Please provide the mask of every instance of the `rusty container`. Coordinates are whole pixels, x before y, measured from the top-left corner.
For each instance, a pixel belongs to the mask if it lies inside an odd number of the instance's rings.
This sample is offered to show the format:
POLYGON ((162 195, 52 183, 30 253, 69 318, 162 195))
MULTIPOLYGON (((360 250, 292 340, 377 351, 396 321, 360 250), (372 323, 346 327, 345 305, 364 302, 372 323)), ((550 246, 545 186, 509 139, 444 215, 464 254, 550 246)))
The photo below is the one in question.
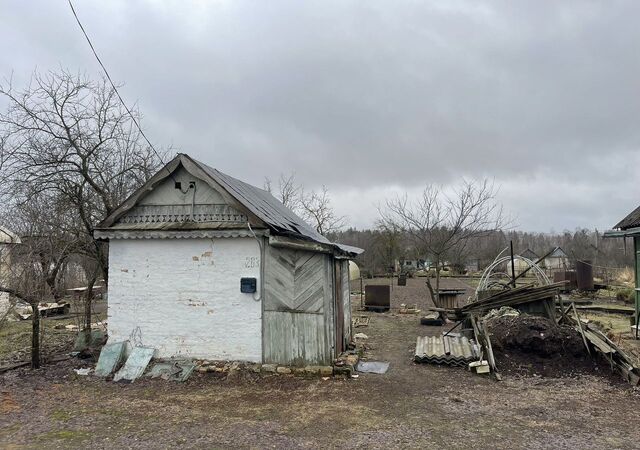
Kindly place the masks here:
POLYGON ((590 261, 576 261, 576 270, 577 286, 578 290, 587 291, 593 291, 594 289, 593 267, 590 261))
POLYGON ((563 292, 569 292, 573 290, 577 289, 577 278, 576 271, 572 270, 564 270, 560 271, 554 272, 554 282, 558 282, 567 281, 564 286, 560 289, 562 293, 563 292))
POLYGON ((381 311, 388 311, 390 308, 390 285, 365 285, 365 309, 381 311))

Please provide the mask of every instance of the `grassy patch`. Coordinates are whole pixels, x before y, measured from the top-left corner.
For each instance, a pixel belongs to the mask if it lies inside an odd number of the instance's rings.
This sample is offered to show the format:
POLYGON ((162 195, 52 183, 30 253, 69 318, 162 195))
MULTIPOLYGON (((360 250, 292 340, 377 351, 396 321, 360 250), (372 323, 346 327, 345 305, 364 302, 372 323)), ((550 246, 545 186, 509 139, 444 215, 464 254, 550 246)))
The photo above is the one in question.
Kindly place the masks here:
POLYGON ((90 438, 90 433, 86 431, 76 430, 70 430, 66 429, 64 430, 57 430, 44 433, 39 435, 36 439, 40 442, 59 441, 63 441, 66 445, 77 444, 90 438))
POLYGON ((51 419, 58 421, 68 421, 72 416, 72 414, 66 411, 60 410, 56 410, 51 413, 51 419))

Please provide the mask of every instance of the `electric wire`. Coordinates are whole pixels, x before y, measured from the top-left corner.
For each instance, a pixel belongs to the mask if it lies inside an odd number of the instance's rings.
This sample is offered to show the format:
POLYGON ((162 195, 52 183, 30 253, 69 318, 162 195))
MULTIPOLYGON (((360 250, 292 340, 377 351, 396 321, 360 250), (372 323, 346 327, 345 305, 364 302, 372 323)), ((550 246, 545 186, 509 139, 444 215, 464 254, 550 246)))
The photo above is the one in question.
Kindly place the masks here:
POLYGON ((79 18, 73 5, 71 0, 68 0, 68 3, 77 23, 79 26, 95 57, 105 74, 108 80, 121 103, 139 131, 144 139, 163 165, 175 183, 177 183, 171 172, 166 166, 162 157, 155 148, 142 129, 138 121, 129 108, 118 90, 109 73, 99 56, 93 44, 79 18))

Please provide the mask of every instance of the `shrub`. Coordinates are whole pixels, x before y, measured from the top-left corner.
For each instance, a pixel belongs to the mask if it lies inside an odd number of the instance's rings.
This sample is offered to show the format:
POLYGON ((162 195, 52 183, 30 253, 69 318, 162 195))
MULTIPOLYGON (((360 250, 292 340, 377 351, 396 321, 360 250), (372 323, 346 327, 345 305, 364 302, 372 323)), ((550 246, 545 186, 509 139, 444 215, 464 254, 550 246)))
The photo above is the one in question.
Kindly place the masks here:
POLYGON ((618 290, 616 294, 616 299, 625 303, 634 303, 635 301, 635 293, 634 289, 628 288, 625 288, 618 290))

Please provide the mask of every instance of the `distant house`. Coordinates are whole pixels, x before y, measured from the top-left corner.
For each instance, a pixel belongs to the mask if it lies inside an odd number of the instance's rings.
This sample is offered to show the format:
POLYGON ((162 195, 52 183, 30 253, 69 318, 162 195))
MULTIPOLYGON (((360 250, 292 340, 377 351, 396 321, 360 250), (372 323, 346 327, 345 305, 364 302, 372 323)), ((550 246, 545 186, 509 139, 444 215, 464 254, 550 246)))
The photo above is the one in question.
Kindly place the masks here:
POLYGON ((129 341, 156 349, 156 356, 234 360, 293 365, 329 365, 351 340, 351 315, 348 262, 363 250, 329 241, 267 192, 223 173, 180 153, 134 193, 96 228, 95 237, 109 241, 108 324, 109 342, 129 341))
MULTIPOLYGON (((21 238, 5 227, 0 226, 0 284, 8 283, 7 282, 11 272, 12 262, 12 258, 11 251, 14 246, 21 243, 21 238)), ((0 292, 0 319, 3 318, 9 309, 10 305, 10 298, 8 293, 0 292)))
POLYGON ((542 263, 545 268, 546 269, 551 271, 564 270, 568 269, 570 264, 568 255, 565 253, 561 247, 555 247, 548 256, 546 256, 542 263))
POLYGON ((478 272, 480 267, 479 260, 478 258, 470 258, 465 261, 464 268, 467 272, 478 272))

